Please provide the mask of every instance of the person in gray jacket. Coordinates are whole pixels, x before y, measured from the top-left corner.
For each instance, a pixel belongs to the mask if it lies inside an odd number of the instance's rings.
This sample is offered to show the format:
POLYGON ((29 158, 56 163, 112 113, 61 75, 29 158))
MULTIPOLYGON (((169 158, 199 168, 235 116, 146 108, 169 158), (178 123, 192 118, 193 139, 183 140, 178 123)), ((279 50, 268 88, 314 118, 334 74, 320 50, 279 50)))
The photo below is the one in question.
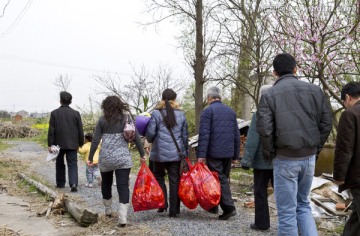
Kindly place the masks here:
MULTIPOLYGON (((126 122, 130 115, 125 114, 129 109, 128 105, 117 96, 108 96, 102 102, 101 107, 104 115, 100 117, 96 125, 93 139, 90 150, 88 163, 92 165, 94 155, 101 140, 101 147, 99 155, 99 167, 102 179, 101 188, 102 195, 105 208, 105 215, 111 217, 112 215, 112 188, 114 172, 116 177, 116 185, 120 204, 119 208, 118 227, 124 227, 127 223, 127 213, 129 205, 130 192, 129 187, 129 178, 131 169, 133 165, 132 158, 127 141, 125 140, 123 132, 126 122)), ((134 141, 140 155, 140 160, 142 163, 146 161, 146 157, 140 137, 136 129, 135 134, 135 139, 134 141)))
POLYGON ((165 183, 165 170, 167 171, 169 182, 169 197, 170 207, 169 216, 174 217, 180 213, 180 200, 178 196, 178 187, 180 179, 179 171, 180 167, 180 158, 175 144, 168 129, 171 129, 182 154, 184 156, 188 156, 188 126, 184 112, 180 110, 180 106, 176 101, 177 94, 171 89, 165 89, 162 94, 162 100, 157 104, 156 108, 152 113, 147 129, 146 138, 148 142, 152 143, 152 146, 150 154, 150 159, 153 163, 153 172, 165 195, 165 208, 159 209, 158 212, 166 212, 168 207, 167 195, 167 191, 165 183))
POLYGON ((277 79, 272 88, 268 89, 261 97, 257 112, 257 132, 259 133, 263 149, 264 159, 273 160, 274 172, 274 186, 278 215, 278 235, 298 235, 300 230, 301 235, 317 235, 316 225, 311 212, 310 203, 308 198, 314 174, 316 157, 320 152, 332 128, 332 113, 327 99, 319 86, 299 80, 295 75, 297 71, 296 62, 293 56, 287 53, 280 53, 273 60, 274 74, 277 79))
MULTIPOLYGON (((270 219, 268 203, 267 197, 267 187, 270 180, 273 187, 273 168, 272 163, 264 160, 262 152, 262 147, 259 135, 256 131, 256 123, 257 121, 255 112, 252 117, 251 123, 248 132, 246 141, 244 154, 241 160, 241 168, 246 169, 253 168, 254 187, 255 203, 255 222, 249 225, 251 229, 258 230, 268 230, 270 227, 270 219)), ((260 87, 260 96, 268 89, 272 87, 272 85, 264 85, 260 87)))
POLYGON ((51 145, 57 145, 60 147, 60 151, 56 159, 56 187, 61 188, 65 188, 66 178, 66 167, 64 162, 64 158, 66 155, 66 161, 68 169, 68 175, 69 183, 72 192, 76 192, 78 184, 78 176, 77 153, 78 148, 84 144, 84 138, 83 127, 80 113, 69 106, 72 101, 72 95, 66 91, 62 91, 60 94, 60 107, 51 112, 49 123, 48 136, 48 149, 51 153, 51 145))

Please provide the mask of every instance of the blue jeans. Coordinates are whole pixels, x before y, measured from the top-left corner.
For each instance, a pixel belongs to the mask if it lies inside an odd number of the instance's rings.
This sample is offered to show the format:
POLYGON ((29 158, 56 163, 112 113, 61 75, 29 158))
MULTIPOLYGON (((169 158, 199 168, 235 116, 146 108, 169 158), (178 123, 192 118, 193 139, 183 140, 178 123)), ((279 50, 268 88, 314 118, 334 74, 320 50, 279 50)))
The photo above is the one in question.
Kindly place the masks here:
POLYGON ((86 174, 87 182, 89 183, 93 183, 93 180, 97 178, 99 175, 100 177, 99 167, 98 165, 90 166, 86 165, 86 174))
POLYGON ((286 160, 276 157, 273 162, 274 170, 274 184, 275 196, 278 214, 278 236, 295 236, 299 235, 298 229, 302 236, 318 236, 315 222, 311 212, 310 203, 308 198, 314 174, 315 166, 315 155, 313 155, 304 160, 295 160, 297 159, 286 160))

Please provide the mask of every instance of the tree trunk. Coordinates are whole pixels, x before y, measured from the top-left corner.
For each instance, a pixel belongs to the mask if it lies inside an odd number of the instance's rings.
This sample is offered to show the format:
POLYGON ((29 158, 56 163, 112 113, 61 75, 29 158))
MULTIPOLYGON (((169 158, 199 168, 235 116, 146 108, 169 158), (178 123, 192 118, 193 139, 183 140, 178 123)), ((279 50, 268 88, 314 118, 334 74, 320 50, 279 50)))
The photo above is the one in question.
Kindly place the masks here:
MULTIPOLYGON (((66 209, 81 226, 88 226, 97 222, 98 220, 98 214, 90 210, 77 205, 77 203, 70 200, 71 199, 65 198, 65 199, 60 196, 60 198, 65 200, 65 205, 66 209)), ((56 192, 40 183, 32 179, 21 173, 18 173, 18 176, 22 179, 33 185, 41 192, 48 195, 52 198, 52 200, 56 199, 58 196, 56 192)), ((46 214, 49 215, 49 213, 46 214)))
POLYGON ((205 61, 203 53, 203 46, 204 42, 203 35, 203 21, 202 10, 203 4, 202 0, 197 0, 196 5, 196 38, 195 59, 194 66, 195 88, 195 96, 194 94, 195 100, 195 131, 197 134, 199 130, 200 116, 203 109, 203 95, 204 77, 205 61))

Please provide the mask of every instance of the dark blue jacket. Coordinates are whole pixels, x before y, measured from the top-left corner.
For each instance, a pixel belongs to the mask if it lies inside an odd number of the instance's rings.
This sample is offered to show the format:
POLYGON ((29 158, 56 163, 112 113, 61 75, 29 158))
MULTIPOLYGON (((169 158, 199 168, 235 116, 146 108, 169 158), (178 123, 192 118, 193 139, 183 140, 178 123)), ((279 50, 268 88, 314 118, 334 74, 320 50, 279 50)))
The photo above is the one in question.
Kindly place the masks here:
POLYGON ((230 158, 235 159, 239 157, 240 145, 240 135, 235 112, 229 107, 225 105, 220 101, 214 101, 205 109, 203 111, 201 115, 199 131, 199 137, 197 150, 196 150, 198 158, 230 158))

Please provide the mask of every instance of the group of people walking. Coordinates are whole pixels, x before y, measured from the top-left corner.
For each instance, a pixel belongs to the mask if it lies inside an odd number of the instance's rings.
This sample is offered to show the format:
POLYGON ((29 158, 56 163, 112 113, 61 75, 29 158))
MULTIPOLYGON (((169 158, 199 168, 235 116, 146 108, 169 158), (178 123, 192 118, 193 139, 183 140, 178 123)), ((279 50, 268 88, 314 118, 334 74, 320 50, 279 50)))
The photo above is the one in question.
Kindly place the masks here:
MULTIPOLYGON (((278 235, 317 235, 316 225, 311 213, 309 198, 310 189, 314 174, 316 160, 332 128, 332 114, 329 102, 321 88, 313 84, 302 81, 296 77, 297 68, 295 58, 287 53, 280 53, 273 60, 274 75, 276 79, 274 85, 262 86, 260 90, 261 97, 257 110, 253 115, 241 164, 243 169, 254 168, 255 220, 250 226, 253 230, 268 230, 271 226, 267 198, 267 188, 270 181, 274 188, 278 217, 278 235)), ((177 94, 171 89, 165 89, 159 102, 151 115, 145 138, 151 144, 150 157, 153 173, 165 194, 165 207, 157 210, 160 214, 169 211, 169 217, 177 217, 180 213, 180 201, 178 196, 179 174, 181 157, 188 155, 188 126, 185 115, 176 100, 177 94), (165 183, 166 172, 169 179, 169 192, 165 183)), ((88 158, 88 166, 96 165, 94 156, 101 140, 101 147, 98 164, 101 176, 101 189, 106 215, 112 216, 112 188, 114 171, 120 203, 118 226, 127 225, 127 210, 129 203, 129 182, 130 170, 133 166, 128 144, 123 135, 123 130, 128 117, 129 106, 117 96, 108 96, 101 104, 103 114, 97 122, 88 158)), ((220 207, 222 211, 219 220, 227 220, 238 213, 231 195, 229 180, 231 161, 238 158, 240 154, 240 135, 235 112, 221 101, 221 90, 217 87, 210 87, 207 91, 207 106, 203 111, 200 118, 198 146, 196 150, 198 161, 206 163, 210 170, 218 173, 221 189, 221 197, 219 205, 208 211, 217 215, 220 207)), ((336 145, 334 178, 342 190, 349 188, 354 196, 353 205, 355 209, 344 229, 344 235, 356 235, 360 230, 360 194, 359 190, 360 180, 360 172, 355 169, 360 164, 358 139, 360 119, 360 83, 352 82, 344 86, 341 96, 347 110, 341 115, 336 145)), ((66 185, 64 157, 66 156, 71 191, 77 191, 78 181, 76 151, 85 143, 80 113, 69 107, 72 97, 68 92, 60 92, 61 107, 51 112, 47 146, 58 145, 62 148, 56 160, 56 184, 60 189, 66 185)), ((146 157, 140 136, 136 131, 135 143, 139 153, 141 162, 146 162, 146 157)))

